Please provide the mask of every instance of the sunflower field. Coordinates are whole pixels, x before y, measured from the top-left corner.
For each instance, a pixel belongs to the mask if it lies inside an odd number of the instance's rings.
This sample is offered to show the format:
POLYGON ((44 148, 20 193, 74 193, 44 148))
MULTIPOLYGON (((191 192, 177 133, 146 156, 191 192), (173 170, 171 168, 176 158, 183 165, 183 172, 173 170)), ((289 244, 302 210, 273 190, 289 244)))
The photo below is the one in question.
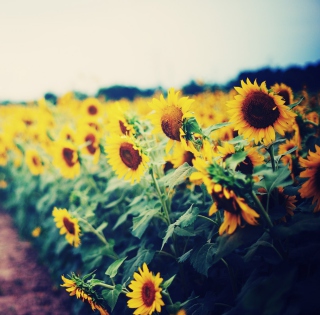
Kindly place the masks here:
POLYGON ((71 92, 59 97, 55 105, 45 99, 26 104, 8 104, 0 106, 0 185, 1 207, 13 217, 21 235, 30 241, 37 250, 42 263, 48 266, 55 284, 71 296, 73 314, 131 314, 140 315, 163 314, 175 315, 244 314, 286 315, 319 314, 320 270, 320 95, 318 91, 294 91, 284 83, 271 86, 247 79, 230 91, 215 90, 187 96, 172 88, 165 93, 157 92, 150 98, 123 99, 116 101, 93 97, 80 97, 71 92))

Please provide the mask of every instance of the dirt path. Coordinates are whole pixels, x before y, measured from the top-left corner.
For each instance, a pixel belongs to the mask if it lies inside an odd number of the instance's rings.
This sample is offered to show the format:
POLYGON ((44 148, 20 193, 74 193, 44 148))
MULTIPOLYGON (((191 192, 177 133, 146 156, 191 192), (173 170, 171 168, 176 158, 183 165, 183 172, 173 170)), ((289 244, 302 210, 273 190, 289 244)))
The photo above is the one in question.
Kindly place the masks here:
POLYGON ((37 254, 28 242, 20 240, 17 232, 13 225, 11 217, 7 214, 0 212, 0 315, 69 315, 72 313, 68 311, 68 305, 71 299, 66 291, 61 288, 54 287, 46 268, 37 262, 37 254))

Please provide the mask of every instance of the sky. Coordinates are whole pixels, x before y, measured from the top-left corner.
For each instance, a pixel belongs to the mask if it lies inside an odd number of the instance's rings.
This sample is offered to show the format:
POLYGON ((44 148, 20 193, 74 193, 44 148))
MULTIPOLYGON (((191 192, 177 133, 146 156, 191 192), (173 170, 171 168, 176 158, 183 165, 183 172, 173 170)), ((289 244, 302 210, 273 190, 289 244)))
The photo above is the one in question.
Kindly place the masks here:
POLYGON ((73 89, 93 96, 99 88, 118 84, 138 87, 143 89, 161 86, 166 89, 174 86, 177 90, 192 80, 200 80, 209 84, 224 84, 236 77, 240 71, 258 69, 266 66, 284 68, 294 65, 302 66, 320 61, 320 0, 314 0, 169 0, 23 0, 0 0, 0 100, 27 101, 41 98, 47 91, 61 95, 73 89))

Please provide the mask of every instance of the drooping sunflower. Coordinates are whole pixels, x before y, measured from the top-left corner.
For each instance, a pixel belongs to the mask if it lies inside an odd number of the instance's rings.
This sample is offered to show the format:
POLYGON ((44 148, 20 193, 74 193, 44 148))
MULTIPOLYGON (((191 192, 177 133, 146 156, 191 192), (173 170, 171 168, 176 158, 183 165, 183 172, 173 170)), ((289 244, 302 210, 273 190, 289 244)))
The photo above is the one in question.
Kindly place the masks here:
POLYGON ((81 279, 73 274, 70 280, 62 275, 61 277, 63 281, 62 287, 65 287, 67 292, 70 293, 70 296, 75 296, 79 299, 80 299, 84 302, 88 302, 91 307, 93 311, 98 310, 100 313, 100 315, 109 315, 109 313, 104 308, 104 307, 99 304, 96 300, 94 292, 92 292, 91 288, 87 286, 86 287, 81 285, 83 282, 81 279), (85 292, 88 291, 90 292, 85 292))
POLYGON ((109 164, 110 164, 115 172, 118 176, 120 178, 124 177, 125 180, 130 180, 132 185, 135 182, 139 182, 142 176, 146 170, 148 165, 149 157, 145 154, 144 154, 142 149, 139 145, 136 140, 128 136, 123 136, 113 135, 115 136, 108 137, 106 141, 105 150, 109 164))
POLYGON ((316 204, 314 209, 314 213, 320 211, 320 146, 315 146, 316 152, 309 151, 307 159, 300 158, 299 161, 301 167, 308 168, 300 173, 300 177, 309 178, 306 182, 302 184, 301 188, 299 190, 301 198, 309 198, 313 197, 312 204, 316 204))
POLYGON ((25 157, 26 163, 30 171, 33 175, 39 175, 43 173, 45 169, 44 162, 39 153, 36 149, 30 148, 28 148, 25 153, 25 157))
POLYGON ((133 290, 125 295, 130 298, 127 303, 129 308, 135 308, 134 314, 141 315, 150 315, 154 312, 161 312, 161 308, 164 304, 161 294, 162 290, 160 286, 163 280, 160 276, 160 273, 154 276, 152 272, 150 272, 145 262, 141 269, 139 266, 139 273, 135 272, 133 276, 134 278, 129 285, 129 288, 133 290))
POLYGON ((272 86, 271 87, 271 88, 275 94, 279 95, 283 98, 284 102, 284 105, 289 105, 293 103, 293 92, 291 88, 285 84, 284 83, 280 83, 280 85, 277 83, 272 86))
POLYGON ((76 176, 80 174, 80 164, 76 146, 69 141, 65 140, 57 140, 53 152, 53 165, 59 169, 62 176, 66 178, 72 179, 76 176))
POLYGON ((188 117, 189 113, 190 107, 194 100, 187 97, 179 97, 181 91, 175 92, 174 88, 170 88, 168 92, 167 101, 161 93, 160 99, 153 98, 151 102, 148 103, 150 107, 154 110, 150 115, 154 128, 153 132, 158 134, 163 132, 169 139, 168 144, 166 149, 168 153, 175 141, 181 141, 180 138, 182 124, 185 117, 188 117))
POLYGON ((259 86, 255 80, 253 84, 247 78, 246 84, 242 79, 241 83, 241 87, 235 87, 235 89, 239 94, 235 96, 234 100, 227 102, 227 106, 231 108, 228 112, 232 115, 230 121, 236 131, 246 139, 253 140, 257 144, 260 142, 267 145, 274 141, 276 137, 275 132, 276 130, 280 135, 284 136, 284 133, 294 122, 295 113, 291 111, 288 107, 284 105, 284 101, 280 95, 277 95, 267 89, 265 81, 259 86))
POLYGON ((66 208, 62 209, 55 207, 52 213, 52 214, 56 223, 57 228, 60 229, 60 233, 61 235, 66 234, 66 239, 71 246, 77 247, 81 244, 80 237, 80 227, 77 218, 73 218, 70 214, 66 208))
POLYGON ((216 184, 211 194, 214 200, 213 206, 210 208, 209 215, 211 215, 218 211, 218 209, 224 209, 224 220, 222 224, 219 229, 219 235, 222 235, 225 231, 229 234, 231 234, 236 230, 237 226, 242 226, 243 220, 251 225, 258 225, 256 218, 259 218, 259 214, 247 204, 243 198, 236 195, 233 190, 230 190, 218 184, 216 184))

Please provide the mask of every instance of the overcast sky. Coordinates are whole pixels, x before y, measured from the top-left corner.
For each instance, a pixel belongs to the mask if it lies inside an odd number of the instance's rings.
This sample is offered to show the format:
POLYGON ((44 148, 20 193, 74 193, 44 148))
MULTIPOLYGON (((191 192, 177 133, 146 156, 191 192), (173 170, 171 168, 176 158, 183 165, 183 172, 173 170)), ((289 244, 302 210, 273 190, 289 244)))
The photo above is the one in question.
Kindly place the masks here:
POLYGON ((320 0, 314 0, 159 0, 53 0, 0 0, 0 100, 28 100, 41 98, 47 91, 61 95, 72 89, 93 95, 99 88, 116 84, 133 85, 142 88, 151 88, 159 86, 180 88, 192 79, 200 79, 208 83, 225 83, 236 77, 239 71, 260 68, 266 66, 286 68, 291 65, 303 65, 320 61, 320 0))

